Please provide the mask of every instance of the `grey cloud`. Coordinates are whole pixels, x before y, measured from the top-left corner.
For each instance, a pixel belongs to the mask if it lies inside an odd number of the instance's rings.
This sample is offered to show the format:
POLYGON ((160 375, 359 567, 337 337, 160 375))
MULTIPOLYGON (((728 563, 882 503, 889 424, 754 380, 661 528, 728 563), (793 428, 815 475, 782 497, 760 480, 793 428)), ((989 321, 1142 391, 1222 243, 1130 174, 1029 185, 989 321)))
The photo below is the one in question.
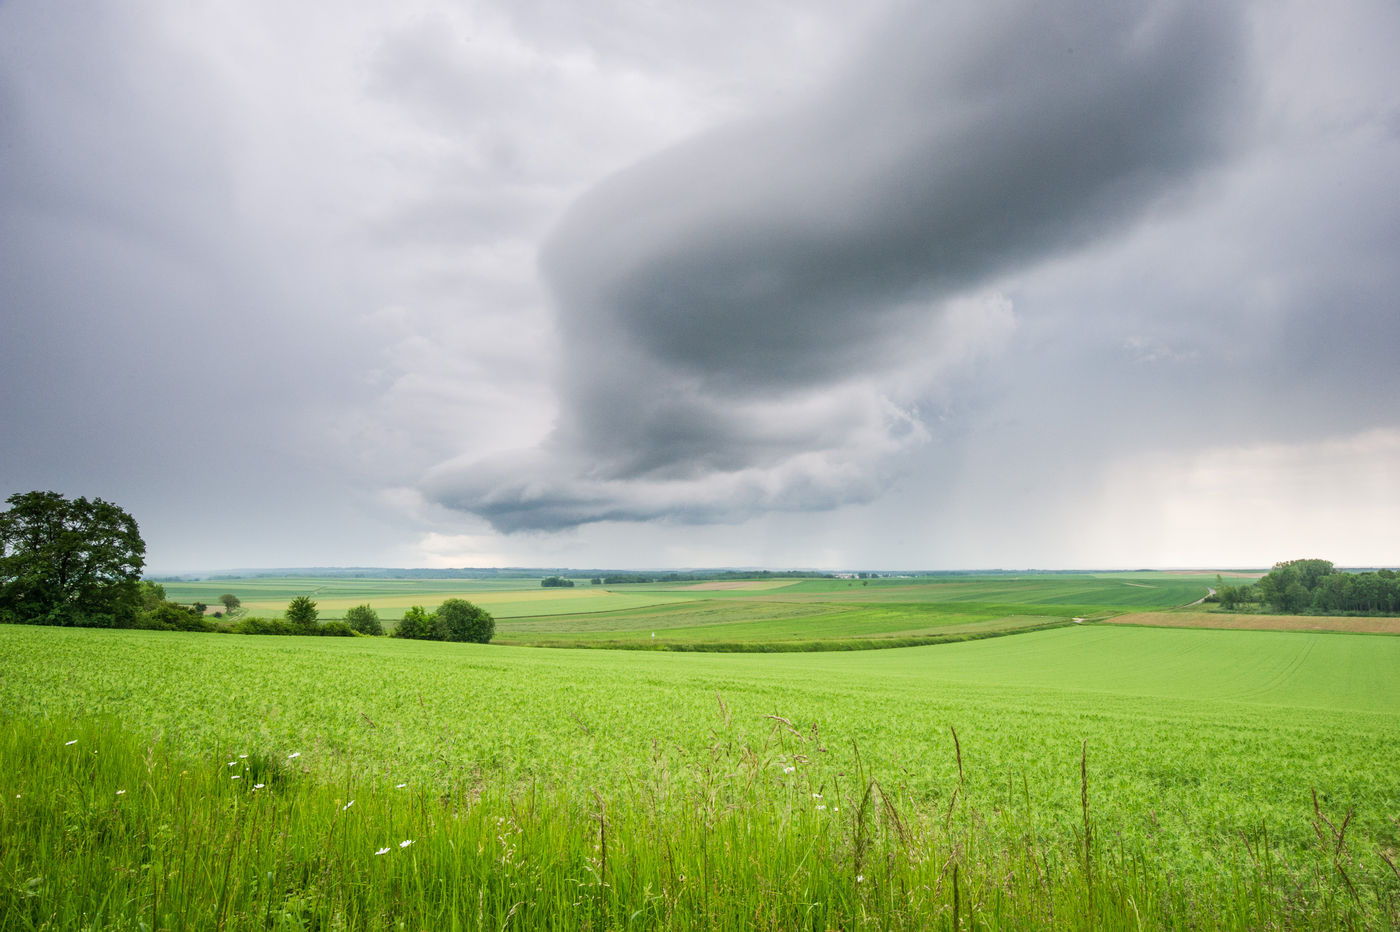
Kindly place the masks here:
POLYGON ((561 304, 561 327, 576 337, 601 328, 666 363, 723 385, 822 382, 843 365, 864 366, 872 328, 903 308, 957 292, 1007 268, 1072 248, 1118 226, 1221 150, 1239 81, 1237 25, 1215 8, 1140 5, 1132 17, 1083 6, 996 11, 951 32, 944 13, 910 8, 868 58, 810 108, 721 130, 656 156, 607 181, 575 204, 544 251, 544 268, 561 304))
POLYGON ((895 388, 936 367, 947 302, 989 286, 1000 276, 1082 247, 1128 225, 1227 151, 1246 81, 1240 22, 1219 4, 1139 3, 1120 6, 1004 3, 903 7, 867 50, 809 103, 721 128, 653 156, 607 179, 573 205, 541 252, 568 352, 559 377, 561 424, 537 452, 520 456, 504 474, 490 464, 452 462, 436 469, 424 486, 437 501, 481 514, 502 530, 548 529, 600 520, 731 520, 771 508, 826 508, 875 496, 893 456, 926 438, 915 394, 895 388), (827 397, 861 398, 836 416, 819 413, 827 397))

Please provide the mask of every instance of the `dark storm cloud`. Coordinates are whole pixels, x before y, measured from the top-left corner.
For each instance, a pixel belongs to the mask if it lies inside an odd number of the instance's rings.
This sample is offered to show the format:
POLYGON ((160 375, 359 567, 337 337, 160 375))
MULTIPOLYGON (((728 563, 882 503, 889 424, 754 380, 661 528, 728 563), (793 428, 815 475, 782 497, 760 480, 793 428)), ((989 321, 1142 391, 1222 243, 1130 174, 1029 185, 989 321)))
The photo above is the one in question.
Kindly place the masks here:
POLYGON ((927 435, 910 398, 889 385, 947 363, 941 353, 962 335, 938 324, 949 302, 1005 275, 1100 240, 1189 182, 1228 149, 1240 99, 1247 93, 1240 23, 1220 4, 1136 3, 1122 5, 982 3, 903 7, 823 92, 805 105, 724 127, 660 153, 602 182, 569 209, 541 254, 567 351, 559 379, 560 425, 539 449, 486 462, 446 463, 425 483, 430 497, 482 515, 501 530, 554 529, 599 520, 736 520, 767 509, 819 509, 874 498, 885 485, 891 459, 927 435))

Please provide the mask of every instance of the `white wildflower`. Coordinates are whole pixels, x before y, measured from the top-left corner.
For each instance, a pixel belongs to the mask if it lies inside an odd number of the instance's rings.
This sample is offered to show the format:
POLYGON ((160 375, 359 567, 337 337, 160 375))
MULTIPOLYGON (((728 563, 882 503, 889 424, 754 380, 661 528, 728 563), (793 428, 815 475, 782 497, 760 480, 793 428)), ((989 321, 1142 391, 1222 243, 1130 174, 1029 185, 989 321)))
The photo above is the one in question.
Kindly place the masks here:
POLYGON ((237 775, 233 775, 230 780, 237 780, 242 779, 242 775, 241 774, 237 775))
POLYGON ((399 845, 400 849, 406 848, 414 843, 414 839, 409 839, 402 841, 399 845))
POLYGON ((261 783, 256 783, 258 784, 254 784, 254 789, 261 789, 265 787, 265 784, 261 783))
POLYGON ((127 791, 124 789, 120 789, 116 790, 116 795, 124 795, 127 791))
POLYGON ((288 755, 288 760, 295 759, 301 756, 301 752, 297 751, 292 753, 288 755))
POLYGON ((70 746, 76 744, 78 739, 75 739, 65 742, 65 746, 70 746))
POLYGON ((404 788, 408 785, 405 783, 401 783, 396 785, 396 788, 404 788))
POLYGON ((353 799, 349 801, 342 807, 342 811, 348 810, 350 808, 354 805, 355 801, 353 799))
POLYGON ((378 849, 375 853, 376 856, 385 854, 389 852, 391 848, 385 847, 378 849))
POLYGON ((785 773, 791 773, 795 772, 795 767, 790 765, 784 766, 783 771, 785 773))
POLYGON ((862 875, 857 875, 856 880, 857 883, 860 883, 864 881, 864 876, 862 875))

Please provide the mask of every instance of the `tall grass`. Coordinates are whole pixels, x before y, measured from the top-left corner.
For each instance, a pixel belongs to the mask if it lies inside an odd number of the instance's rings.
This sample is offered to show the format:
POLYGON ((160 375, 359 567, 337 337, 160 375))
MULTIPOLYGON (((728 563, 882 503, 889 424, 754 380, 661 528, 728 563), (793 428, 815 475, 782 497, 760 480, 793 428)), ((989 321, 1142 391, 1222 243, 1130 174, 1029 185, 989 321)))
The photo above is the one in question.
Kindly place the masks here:
POLYGON ((1317 847, 1288 861, 1271 846, 1266 827, 1206 859, 1202 871, 1188 876, 1160 870, 1149 846, 1097 821, 1087 743, 1081 750, 1078 818, 1063 824, 1036 811, 1030 786, 1009 776, 1001 798, 972 800, 963 790, 962 747, 953 733, 945 751, 958 759, 958 787, 936 806, 867 770, 856 747, 844 771, 824 766, 818 737, 773 714, 767 738, 753 741, 732 729, 722 700, 711 746, 679 763, 658 744, 650 768, 611 786, 583 786, 535 781, 490 786, 467 774, 439 785, 399 784, 392 779, 329 781, 303 767, 295 749, 233 747, 213 758, 190 758, 101 719, 0 718, 0 929, 744 929, 1321 929, 1390 927, 1400 919, 1400 876, 1376 870, 1345 845, 1345 815, 1316 804, 1317 847))

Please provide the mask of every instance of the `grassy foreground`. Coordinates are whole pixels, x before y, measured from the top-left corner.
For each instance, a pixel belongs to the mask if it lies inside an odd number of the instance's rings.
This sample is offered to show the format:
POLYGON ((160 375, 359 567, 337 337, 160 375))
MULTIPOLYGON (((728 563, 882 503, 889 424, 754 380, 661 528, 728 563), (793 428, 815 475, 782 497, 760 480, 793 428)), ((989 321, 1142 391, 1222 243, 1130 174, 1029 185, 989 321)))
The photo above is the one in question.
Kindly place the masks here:
POLYGON ((1388 928, 1397 921, 1400 790, 1393 750, 1400 742, 1400 641, 1385 637, 1077 627, 939 647, 842 654, 749 656, 558 651, 360 640, 231 638, 125 631, 0 628, 0 929, 65 928, 734 928, 1388 928))

